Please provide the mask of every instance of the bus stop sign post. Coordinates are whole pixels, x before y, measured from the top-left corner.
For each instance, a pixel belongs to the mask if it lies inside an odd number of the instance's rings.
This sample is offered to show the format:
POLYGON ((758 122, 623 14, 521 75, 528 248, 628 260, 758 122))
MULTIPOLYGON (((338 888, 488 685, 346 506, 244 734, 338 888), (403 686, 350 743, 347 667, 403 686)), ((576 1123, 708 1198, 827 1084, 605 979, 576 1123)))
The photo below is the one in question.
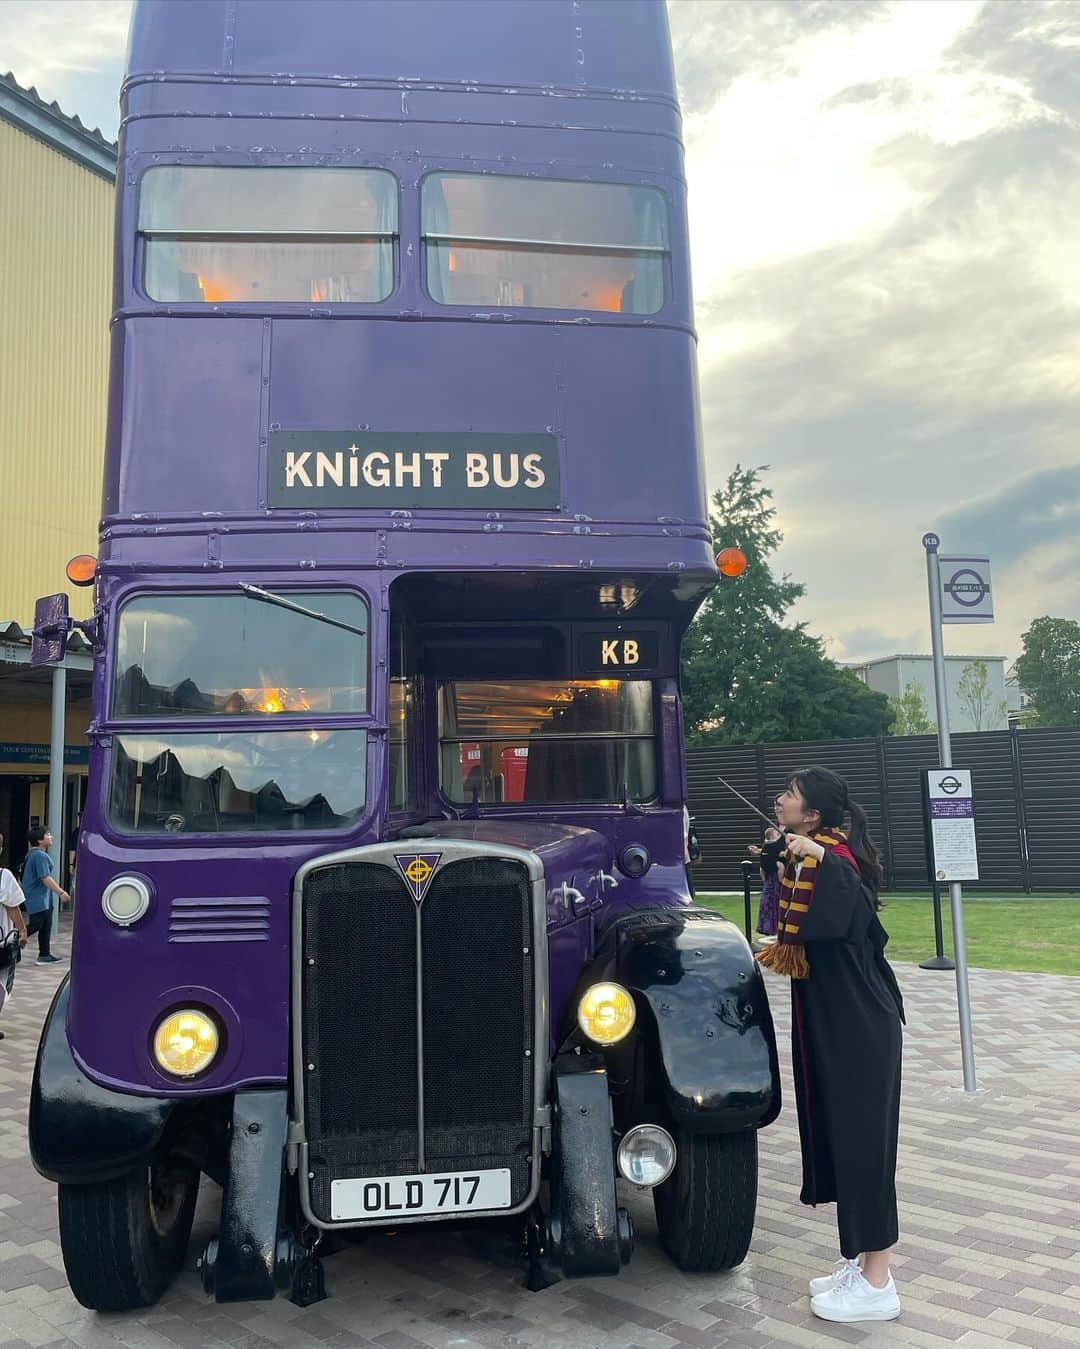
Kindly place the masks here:
MULTIPOLYGON (((940 768, 952 769, 952 758, 948 716, 946 675, 943 644, 942 573, 939 536, 927 532, 922 541, 926 554, 935 694, 938 729, 940 768)), ((968 1092, 977 1091, 961 883, 957 879, 949 882, 964 1088, 968 1092)), ((987 582, 985 595, 989 609, 989 586, 987 582)), ((979 621, 989 621, 981 615, 979 621)), ((965 617, 956 621, 971 621, 965 617)))
MULTIPOLYGON (((66 592, 40 598, 36 603, 31 648, 31 665, 52 667, 52 682, 50 746, 48 793, 48 827, 52 835, 53 843, 50 854, 54 864, 54 874, 58 879, 62 874, 62 863, 64 855, 63 800, 66 694, 66 669, 64 664, 67 638, 71 627, 66 592)), ((54 911, 54 932, 60 933, 60 910, 55 897, 50 896, 54 911)))

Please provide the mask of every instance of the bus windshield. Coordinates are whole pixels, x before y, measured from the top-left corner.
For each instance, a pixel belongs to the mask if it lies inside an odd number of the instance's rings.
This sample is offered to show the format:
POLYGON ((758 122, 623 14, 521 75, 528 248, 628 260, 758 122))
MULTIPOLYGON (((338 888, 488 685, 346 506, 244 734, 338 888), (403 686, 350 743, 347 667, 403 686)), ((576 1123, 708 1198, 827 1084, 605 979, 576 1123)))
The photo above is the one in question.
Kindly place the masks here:
POLYGON ((116 735, 110 797, 110 820, 121 832, 196 834, 343 828, 357 821, 365 805, 366 731, 317 729, 261 733, 209 731, 198 733, 116 735))
POLYGON ((432 298, 441 303, 591 310, 646 315, 663 308, 668 237, 665 199, 657 189, 637 186, 445 173, 427 176, 422 187, 422 212, 428 285, 432 298))
POLYGON ((241 167, 162 165, 146 170, 140 185, 138 226, 143 252, 143 287, 150 299, 166 302, 239 303, 295 302, 312 303, 373 303, 385 299, 393 288, 393 247, 398 228, 396 179, 384 170, 343 167, 241 167))
MULTIPOLYGON (((160 594, 135 597, 124 606, 119 615, 112 707, 113 718, 195 716, 361 714, 367 711, 367 639, 364 634, 318 621, 317 616, 258 602, 245 594, 160 594)), ((362 630, 367 628, 368 608, 360 595, 344 592, 292 593, 303 606, 362 630)))
POLYGON ((618 803, 627 795, 634 801, 651 800, 658 791, 653 727, 653 689, 648 680, 611 680, 452 682, 440 689, 441 790, 453 802, 552 804, 618 803))

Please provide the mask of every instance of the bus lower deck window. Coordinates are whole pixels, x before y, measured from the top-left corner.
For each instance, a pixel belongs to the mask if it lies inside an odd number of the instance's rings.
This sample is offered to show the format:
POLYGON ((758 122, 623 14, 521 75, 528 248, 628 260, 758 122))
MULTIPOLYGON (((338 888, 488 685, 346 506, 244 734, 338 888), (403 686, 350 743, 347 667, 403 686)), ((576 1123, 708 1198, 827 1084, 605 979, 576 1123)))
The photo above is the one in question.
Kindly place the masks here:
POLYGON ((617 803, 627 796, 636 801, 651 801, 657 794, 657 771, 653 721, 653 690, 648 680, 582 680, 560 681, 509 680, 500 683, 456 681, 440 689, 440 781, 443 794, 454 803, 505 804, 586 804, 617 803))

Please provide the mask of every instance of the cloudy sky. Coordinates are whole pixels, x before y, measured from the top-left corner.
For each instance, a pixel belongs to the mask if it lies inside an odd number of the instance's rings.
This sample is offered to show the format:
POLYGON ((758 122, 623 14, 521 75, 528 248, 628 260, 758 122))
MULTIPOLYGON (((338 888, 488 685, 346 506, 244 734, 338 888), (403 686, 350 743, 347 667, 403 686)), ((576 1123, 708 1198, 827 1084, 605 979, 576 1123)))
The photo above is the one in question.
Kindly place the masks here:
MULTIPOLYGON (((996 625, 947 631, 948 650, 1015 655, 1026 625, 1043 612, 1080 618, 1080 7, 1063 0, 668 0, 684 108, 707 456, 714 487, 735 462, 769 465, 786 538, 779 563, 809 588, 799 612, 841 660, 928 649, 921 534, 936 527, 948 551, 988 552, 995 563, 996 625)), ((128 0, 0 0, 0 66, 112 137, 129 10, 128 0)))

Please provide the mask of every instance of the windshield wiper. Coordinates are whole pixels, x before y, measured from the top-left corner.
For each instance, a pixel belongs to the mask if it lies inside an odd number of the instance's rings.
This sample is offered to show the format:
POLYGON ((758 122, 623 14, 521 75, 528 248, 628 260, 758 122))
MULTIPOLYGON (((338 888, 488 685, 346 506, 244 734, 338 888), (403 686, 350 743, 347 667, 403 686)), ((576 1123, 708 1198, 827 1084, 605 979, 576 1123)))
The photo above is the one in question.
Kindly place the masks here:
POLYGON ((361 636, 367 636, 366 630, 344 621, 308 608, 282 596, 273 593, 249 583, 238 582, 240 590, 249 598, 274 605, 361 636))

